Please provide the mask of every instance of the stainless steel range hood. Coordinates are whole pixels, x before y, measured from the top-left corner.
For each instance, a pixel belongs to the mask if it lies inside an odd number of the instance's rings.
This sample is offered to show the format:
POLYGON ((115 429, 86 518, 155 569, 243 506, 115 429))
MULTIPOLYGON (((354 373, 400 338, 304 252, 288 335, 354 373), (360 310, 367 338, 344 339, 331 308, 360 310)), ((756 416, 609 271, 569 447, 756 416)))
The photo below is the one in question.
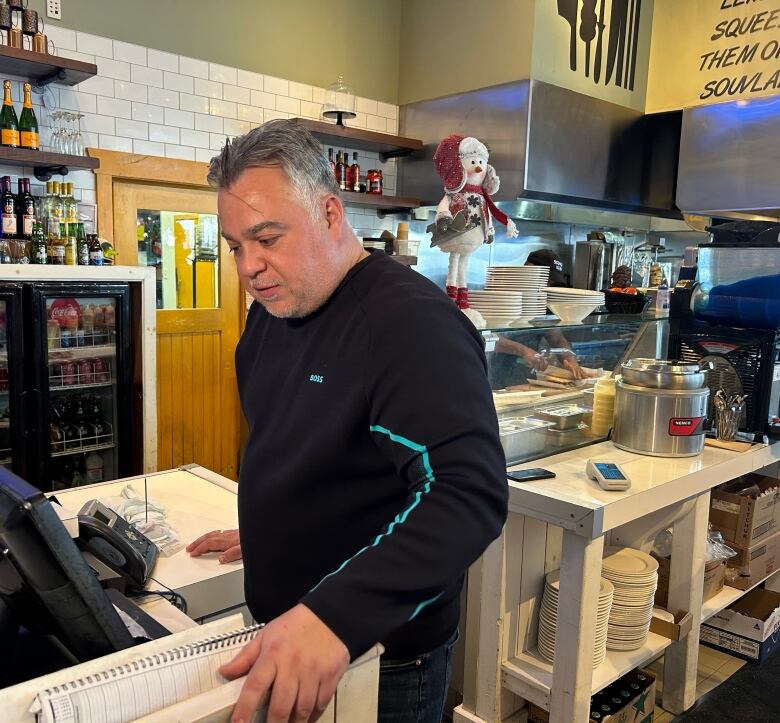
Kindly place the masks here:
POLYGON ((780 95, 768 98, 730 102, 684 110, 683 115, 677 197, 677 204, 683 211, 707 215, 780 218, 780 95))
POLYGON ((495 201, 526 199, 603 208, 673 218, 682 218, 674 203, 681 118, 680 112, 647 116, 633 110, 538 81, 526 80, 402 106, 400 116, 400 134, 424 140, 424 152, 403 161, 399 168, 399 193, 422 198, 425 205, 437 204, 442 195, 441 181, 435 172, 432 157, 438 142, 449 133, 476 136, 490 148, 491 162, 502 180, 495 201))

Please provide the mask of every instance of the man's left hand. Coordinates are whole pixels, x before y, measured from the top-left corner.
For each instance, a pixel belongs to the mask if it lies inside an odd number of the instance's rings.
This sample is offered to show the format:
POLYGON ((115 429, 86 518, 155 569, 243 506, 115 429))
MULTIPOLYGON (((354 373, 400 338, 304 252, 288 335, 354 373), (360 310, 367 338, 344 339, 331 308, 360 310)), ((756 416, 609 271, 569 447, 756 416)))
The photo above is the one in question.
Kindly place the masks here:
POLYGON ((567 355, 562 359, 563 366, 571 372, 576 380, 580 380, 588 377, 587 373, 581 368, 576 358, 572 355, 567 355))
POLYGON ((233 660, 221 667, 220 672, 229 679, 247 675, 231 719, 232 723, 241 723, 250 721, 255 712, 264 702, 268 701, 267 723, 304 723, 317 720, 326 709, 349 663, 349 651, 342 641, 306 606, 299 604, 267 624, 260 632, 233 660))

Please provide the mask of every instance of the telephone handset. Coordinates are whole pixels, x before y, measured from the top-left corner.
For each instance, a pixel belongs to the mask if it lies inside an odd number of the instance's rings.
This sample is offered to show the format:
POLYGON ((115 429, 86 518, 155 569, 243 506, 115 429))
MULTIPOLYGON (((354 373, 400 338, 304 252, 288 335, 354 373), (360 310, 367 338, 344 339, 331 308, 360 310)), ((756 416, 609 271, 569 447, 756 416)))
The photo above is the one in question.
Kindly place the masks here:
POLYGON ((112 510, 96 500, 91 500, 84 505, 78 514, 79 528, 79 542, 81 546, 118 574, 125 578, 129 589, 142 589, 156 562, 159 551, 155 544, 112 510))

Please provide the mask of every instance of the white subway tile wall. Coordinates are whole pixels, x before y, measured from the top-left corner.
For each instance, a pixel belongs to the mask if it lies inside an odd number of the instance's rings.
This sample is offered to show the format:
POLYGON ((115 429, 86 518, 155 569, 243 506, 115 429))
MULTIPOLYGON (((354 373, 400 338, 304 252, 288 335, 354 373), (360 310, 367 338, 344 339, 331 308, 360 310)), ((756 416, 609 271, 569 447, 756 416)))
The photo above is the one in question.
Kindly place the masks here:
MULTIPOLYGON (((118 151, 208 162, 222 147, 227 139, 235 137, 268 120, 298 116, 319 120, 325 89, 178 55, 47 24, 46 30, 59 55, 98 64, 98 75, 74 87, 49 86, 56 106, 85 114, 80 123, 85 146, 118 151)), ((357 117, 348 122, 352 127, 398 133, 398 106, 366 98, 356 98, 357 117)), ((380 219, 371 210, 348 208, 348 217, 359 235, 374 235, 373 231, 394 228, 396 221, 391 217, 380 219)), ((382 168, 386 194, 395 193, 396 161, 381 162, 376 154, 360 152, 357 158, 363 172, 370 168, 382 168)), ((74 182, 74 194, 82 203, 95 204, 95 178, 90 171, 70 173, 66 180, 74 182)), ((33 94, 44 147, 50 140, 50 110, 41 107, 41 96, 33 94)), ((0 175, 31 176, 36 193, 42 192, 42 186, 34 179, 32 170, 0 166, 0 175)), ((12 96, 17 103, 22 102, 21 82, 13 81, 12 96)), ((346 147, 333 149, 347 151, 346 147)))

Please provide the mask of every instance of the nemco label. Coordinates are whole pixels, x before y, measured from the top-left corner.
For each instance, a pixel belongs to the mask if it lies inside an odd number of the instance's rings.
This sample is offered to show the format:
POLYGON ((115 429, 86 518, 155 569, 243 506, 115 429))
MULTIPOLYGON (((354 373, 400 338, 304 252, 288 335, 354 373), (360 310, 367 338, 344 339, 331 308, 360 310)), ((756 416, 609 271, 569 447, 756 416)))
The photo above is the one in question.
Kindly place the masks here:
POLYGON ((694 418, 671 418, 669 422, 668 432, 670 436, 691 436, 703 433, 703 428, 704 417, 696 417, 694 418))

